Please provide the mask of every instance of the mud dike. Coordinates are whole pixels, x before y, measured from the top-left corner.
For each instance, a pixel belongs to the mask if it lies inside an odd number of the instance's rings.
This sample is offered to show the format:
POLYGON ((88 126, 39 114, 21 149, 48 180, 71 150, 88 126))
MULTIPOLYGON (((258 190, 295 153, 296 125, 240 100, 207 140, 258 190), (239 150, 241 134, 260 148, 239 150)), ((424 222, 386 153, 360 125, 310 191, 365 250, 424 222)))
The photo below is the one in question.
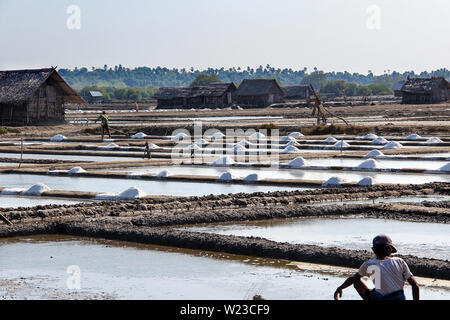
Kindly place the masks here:
MULTIPOLYGON (((362 250, 350 250, 333 247, 329 248, 315 245, 281 243, 260 238, 216 234, 178 230, 179 227, 204 223, 212 223, 256 220, 285 219, 304 217, 349 217, 355 215, 374 218, 429 222, 448 223, 450 216, 450 200, 437 202, 381 204, 357 204, 347 205, 333 204, 313 207, 311 203, 365 199, 374 199, 380 197, 443 196, 447 198, 450 194, 450 185, 446 183, 432 183, 423 185, 375 186, 364 188, 346 188, 285 192, 280 192, 193 197, 169 197, 147 198, 130 201, 107 201, 87 204, 38 206, 31 208, 5 209, 0 211, 4 217, 10 221, 12 225, 0 224, 0 237, 7 237, 50 234, 60 234, 125 241, 252 256, 349 267, 357 267, 371 256, 370 252, 362 250)), ((418 276, 450 280, 450 262, 407 255, 402 257, 410 265, 412 272, 418 276)))

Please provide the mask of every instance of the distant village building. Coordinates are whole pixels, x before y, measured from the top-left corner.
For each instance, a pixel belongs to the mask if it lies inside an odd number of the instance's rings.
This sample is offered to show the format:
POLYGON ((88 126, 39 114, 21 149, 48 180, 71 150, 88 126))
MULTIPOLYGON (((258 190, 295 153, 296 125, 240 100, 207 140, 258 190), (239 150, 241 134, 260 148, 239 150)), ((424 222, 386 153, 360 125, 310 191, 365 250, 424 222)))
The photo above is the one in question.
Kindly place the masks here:
POLYGON ((236 103, 242 107, 266 107, 274 103, 278 103, 283 102, 283 97, 285 96, 285 92, 283 90, 279 85, 275 79, 245 79, 240 85, 236 92, 236 103))
POLYGON ((89 103, 98 103, 102 101, 103 99, 103 94, 99 91, 88 91, 86 95, 82 97, 89 103))
POLYGON ((408 79, 401 89, 402 95, 402 103, 409 104, 439 103, 447 101, 449 98, 450 84, 445 78, 441 77, 433 77, 431 78, 414 78, 408 79))
POLYGON ((401 90, 404 85, 407 82, 405 81, 400 81, 396 83, 395 83, 392 89, 394 92, 394 96, 397 97, 402 97, 402 92, 401 90))
POLYGON ((309 99, 311 95, 309 85, 295 85, 293 86, 283 86, 282 89, 284 90, 285 94, 284 98, 287 99, 298 100, 309 99))
POLYGON ((64 103, 85 104, 85 101, 80 97, 76 91, 69 86, 53 67, 48 69, 0 71, 0 125, 15 124, 23 125, 32 124, 38 124, 43 120, 50 120, 58 122, 64 122, 64 103))
POLYGON ((211 108, 222 108, 233 104, 234 98, 234 94, 237 88, 233 82, 227 83, 212 83, 205 86, 200 86, 185 88, 168 87, 159 89, 157 93, 153 96, 157 101, 157 108, 181 108, 185 107, 196 108, 206 107, 211 108))

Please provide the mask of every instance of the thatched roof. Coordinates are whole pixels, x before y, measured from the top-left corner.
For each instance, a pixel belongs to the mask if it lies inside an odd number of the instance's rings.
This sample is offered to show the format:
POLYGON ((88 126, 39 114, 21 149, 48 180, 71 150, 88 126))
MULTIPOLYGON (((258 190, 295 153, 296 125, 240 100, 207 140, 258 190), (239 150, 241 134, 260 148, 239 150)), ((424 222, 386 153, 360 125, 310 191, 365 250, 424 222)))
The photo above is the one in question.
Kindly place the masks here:
POLYGON ((272 87, 274 86, 278 87, 280 91, 284 94, 283 90, 275 79, 246 79, 242 81, 242 82, 236 92, 236 95, 241 96, 252 96, 265 95, 269 94, 272 87))
POLYGON ((445 78, 441 77, 435 77, 431 78, 416 78, 408 79, 401 89, 402 92, 410 93, 427 94, 431 94, 433 90, 434 90, 440 87, 446 87, 450 89, 450 84, 445 78))
POLYGON ((233 82, 229 83, 212 83, 206 86, 199 86, 187 88, 174 87, 170 87, 160 88, 153 97, 157 99, 165 100, 177 98, 191 98, 201 96, 210 96, 219 97, 226 93, 229 90, 233 91, 237 89, 233 82))
POLYGON ((57 84, 64 93, 64 102, 84 104, 86 103, 78 94, 75 90, 70 87, 58 73, 54 68, 44 68, 46 69, 23 70, 0 71, 0 104, 4 104, 21 105, 27 101, 46 80, 51 79, 53 83, 57 84))
POLYGON ((303 96, 304 96, 307 91, 308 93, 309 87, 309 85, 297 85, 293 86, 283 86, 282 88, 286 94, 286 98, 292 97, 303 96))

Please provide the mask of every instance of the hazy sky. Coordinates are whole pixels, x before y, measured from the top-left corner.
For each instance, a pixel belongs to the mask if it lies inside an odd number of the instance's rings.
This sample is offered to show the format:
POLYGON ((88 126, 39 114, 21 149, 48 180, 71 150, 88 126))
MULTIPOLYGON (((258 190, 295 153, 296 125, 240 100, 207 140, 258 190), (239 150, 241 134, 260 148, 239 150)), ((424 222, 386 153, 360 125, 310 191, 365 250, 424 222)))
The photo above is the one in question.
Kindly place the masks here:
POLYGON ((52 65, 61 68, 111 66, 121 64, 126 67, 145 66, 160 66, 184 68, 228 67, 270 65, 274 67, 300 69, 307 66, 309 71, 314 67, 327 71, 373 72, 379 74, 387 70, 408 71, 427 71, 444 67, 449 68, 450 54, 450 0, 211 0, 9 0, 0 0, 0 69, 10 69, 44 67, 52 65), (66 12, 69 5, 77 5, 80 10, 80 29, 68 29, 67 20, 72 16, 66 12))

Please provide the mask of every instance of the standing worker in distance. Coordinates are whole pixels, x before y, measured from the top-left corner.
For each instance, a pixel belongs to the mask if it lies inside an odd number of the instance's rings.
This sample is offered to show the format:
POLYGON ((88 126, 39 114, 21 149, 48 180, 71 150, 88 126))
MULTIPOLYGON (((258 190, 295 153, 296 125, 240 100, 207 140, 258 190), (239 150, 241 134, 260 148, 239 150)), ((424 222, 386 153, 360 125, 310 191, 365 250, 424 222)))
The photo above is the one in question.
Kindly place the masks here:
POLYGON ((108 134, 110 139, 111 139, 111 135, 109 127, 109 123, 108 116, 107 116, 105 111, 103 111, 101 115, 95 120, 95 122, 100 121, 102 122, 102 141, 104 138, 105 130, 108 134))

